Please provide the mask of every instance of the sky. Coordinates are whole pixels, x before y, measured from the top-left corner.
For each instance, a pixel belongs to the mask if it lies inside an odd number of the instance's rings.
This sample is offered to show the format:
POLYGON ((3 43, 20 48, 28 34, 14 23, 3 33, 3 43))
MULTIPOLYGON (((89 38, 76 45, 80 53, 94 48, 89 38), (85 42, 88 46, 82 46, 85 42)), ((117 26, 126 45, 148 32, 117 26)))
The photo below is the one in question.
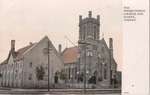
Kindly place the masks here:
POLYGON ((122 4, 121 0, 0 0, 0 62, 1 62, 7 58, 9 50, 10 50, 10 43, 11 39, 16 40, 16 50, 29 44, 29 42, 37 42, 41 39, 42 39, 46 34, 55 46, 57 50, 58 44, 62 44, 63 49, 67 47, 69 47, 74 46, 64 37, 67 36, 75 45, 76 43, 77 46, 79 26, 78 28, 79 20, 79 15, 82 15, 83 17, 84 18, 88 16, 88 11, 92 11, 92 16, 95 17, 100 14, 100 38, 104 37, 104 38, 108 44, 108 40, 111 36, 113 38, 114 52, 114 57, 118 65, 118 70, 121 70, 122 60, 122 26, 121 19, 122 21, 121 14, 121 4, 122 4), (104 34, 104 36, 101 35, 104 34))

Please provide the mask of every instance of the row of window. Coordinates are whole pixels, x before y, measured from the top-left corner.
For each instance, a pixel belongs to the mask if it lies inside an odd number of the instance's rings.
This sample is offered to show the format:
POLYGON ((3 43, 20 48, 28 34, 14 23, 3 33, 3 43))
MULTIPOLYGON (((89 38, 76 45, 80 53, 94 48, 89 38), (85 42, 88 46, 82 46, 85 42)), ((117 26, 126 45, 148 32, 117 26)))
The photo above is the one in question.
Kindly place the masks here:
POLYGON ((69 80, 70 79, 74 76, 76 77, 77 68, 66 68, 65 71, 68 75, 69 80))
MULTIPOLYGON (((85 40, 85 36, 87 35, 91 35, 92 31, 88 32, 86 30, 86 26, 84 26, 83 29, 84 30, 80 29, 80 38, 83 40, 85 40), (84 32, 81 32, 82 30, 84 32), (86 33, 87 33, 87 34, 86 35, 86 33)), ((94 28, 93 35, 94 39, 97 39, 97 35, 99 34, 97 34, 98 32, 98 31, 95 25, 94 28)), ((87 27, 87 29, 88 29, 88 28, 87 27)))

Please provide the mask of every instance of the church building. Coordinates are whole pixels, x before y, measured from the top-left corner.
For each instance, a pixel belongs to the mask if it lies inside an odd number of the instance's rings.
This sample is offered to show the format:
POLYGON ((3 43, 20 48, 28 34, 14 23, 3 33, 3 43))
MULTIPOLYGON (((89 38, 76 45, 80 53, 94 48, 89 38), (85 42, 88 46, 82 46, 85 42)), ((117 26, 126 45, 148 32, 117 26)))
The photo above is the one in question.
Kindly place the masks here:
MULTIPOLYGON (((56 75, 58 77, 58 73, 61 72, 61 71, 63 67, 63 61, 59 53, 54 46, 47 36, 46 36, 40 40, 41 41, 35 43, 31 43, 28 45, 24 47, 17 50, 15 48, 15 40, 11 40, 11 48, 8 56, 6 60, 0 64, 0 74, 2 75, 0 79, 0 86, 7 87, 30 88, 39 88, 43 87, 47 88, 48 86, 48 79, 49 81, 49 85, 51 86, 56 83, 55 79, 56 75)), ((56 78, 58 79, 60 78, 56 78)))
MULTIPOLYGON (((108 46, 106 42, 104 38, 100 38, 100 30, 101 26, 100 21, 100 17, 98 14, 96 18, 92 17, 92 12, 90 11, 89 10, 88 17, 84 18, 80 15, 79 18, 79 34, 78 45, 76 46, 67 48, 62 51, 61 52, 62 47, 63 46, 59 45, 58 52, 52 43, 47 36, 46 36, 36 43, 31 43, 28 45, 24 47, 17 50, 16 51, 15 44, 15 40, 11 40, 11 47, 9 53, 9 54, 6 60, 0 64, 0 86, 7 87, 30 88, 44 88, 42 87, 48 88, 48 82, 50 86, 57 86, 55 85, 57 84, 61 84, 62 88, 65 88, 71 85, 71 87, 82 86, 79 88, 83 88, 83 83, 86 87, 88 86, 93 87, 90 85, 94 85, 95 88, 113 88, 117 85, 119 88, 121 84, 121 74, 117 69, 117 64, 114 58, 113 53, 113 39, 109 37, 109 42, 108 46)), ((61 85, 57 85, 59 88, 60 86, 61 85)))
POLYGON ((97 88, 98 87, 108 88, 114 86, 116 82, 117 72, 117 64, 113 56, 113 39, 111 38, 109 38, 109 45, 107 45, 105 40, 103 39, 105 38, 100 38, 100 17, 101 16, 97 15, 97 18, 92 17, 92 13, 93 12, 89 11, 88 17, 84 18, 81 17, 83 16, 79 16, 79 35, 78 46, 67 48, 64 50, 62 54, 65 66, 66 76, 67 74, 67 79, 71 81, 73 80, 75 83, 75 81, 88 84, 96 84, 97 88))

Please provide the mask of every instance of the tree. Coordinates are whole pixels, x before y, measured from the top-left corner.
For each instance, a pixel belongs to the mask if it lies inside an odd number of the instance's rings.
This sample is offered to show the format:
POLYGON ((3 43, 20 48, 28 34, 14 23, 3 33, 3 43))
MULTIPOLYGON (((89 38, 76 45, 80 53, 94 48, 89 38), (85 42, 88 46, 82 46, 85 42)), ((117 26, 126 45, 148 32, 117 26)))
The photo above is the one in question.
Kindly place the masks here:
POLYGON ((0 73, 0 77, 2 77, 2 73, 0 73))
POLYGON ((45 72, 43 67, 42 66, 42 65, 38 67, 36 67, 36 76, 38 80, 43 80, 45 72))
POLYGON ((65 80, 66 80, 66 76, 67 76, 65 72, 61 71, 63 72, 60 72, 60 79, 65 80))

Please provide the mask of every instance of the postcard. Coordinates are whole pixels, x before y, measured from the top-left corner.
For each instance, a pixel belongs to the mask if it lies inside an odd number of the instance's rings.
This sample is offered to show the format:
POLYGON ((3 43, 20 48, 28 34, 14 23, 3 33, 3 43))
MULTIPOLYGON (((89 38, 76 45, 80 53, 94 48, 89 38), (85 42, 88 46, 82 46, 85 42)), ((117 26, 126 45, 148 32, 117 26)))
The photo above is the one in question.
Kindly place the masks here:
POLYGON ((6 94, 11 95, 30 95, 34 94, 41 95, 77 95, 87 94, 92 95, 149 95, 149 22, 149 0, 0 0, 0 95, 6 94))

